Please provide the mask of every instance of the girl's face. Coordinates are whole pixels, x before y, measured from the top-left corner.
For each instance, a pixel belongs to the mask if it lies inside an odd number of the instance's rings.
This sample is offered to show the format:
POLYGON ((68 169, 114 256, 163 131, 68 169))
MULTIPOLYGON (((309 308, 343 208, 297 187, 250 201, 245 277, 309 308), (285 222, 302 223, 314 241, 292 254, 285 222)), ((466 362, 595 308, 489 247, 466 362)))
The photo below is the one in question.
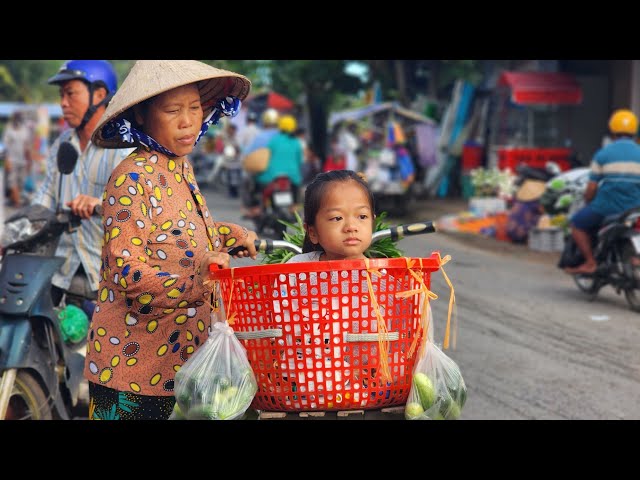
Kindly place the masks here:
POLYGON ((141 124, 145 133, 153 138, 161 145, 181 157, 191 153, 203 122, 203 112, 200 100, 199 90, 195 84, 190 84, 173 89, 158 95, 151 100, 146 112, 139 109, 135 109, 136 121, 141 124))
POLYGON ((308 234, 312 243, 321 245, 325 252, 321 260, 365 259, 363 252, 371 245, 374 221, 374 213, 371 208, 368 196, 361 186, 355 182, 350 180, 346 182, 336 182, 328 188, 315 219, 315 225, 307 225, 308 234))

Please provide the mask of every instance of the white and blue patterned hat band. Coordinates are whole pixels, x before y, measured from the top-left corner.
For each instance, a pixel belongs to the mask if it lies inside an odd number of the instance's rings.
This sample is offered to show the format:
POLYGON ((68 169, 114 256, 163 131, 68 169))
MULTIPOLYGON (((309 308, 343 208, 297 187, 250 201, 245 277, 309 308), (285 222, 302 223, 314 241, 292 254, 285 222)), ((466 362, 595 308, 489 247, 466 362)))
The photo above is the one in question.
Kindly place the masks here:
MULTIPOLYGON (((177 157, 177 155, 160 144, 152 137, 132 126, 131 122, 125 118, 118 118, 105 124, 102 129, 102 136, 107 141, 112 140, 122 142, 130 147, 141 145, 145 146, 162 153, 170 157, 177 157)), ((235 97, 228 97, 219 100, 217 106, 210 112, 209 116, 203 123, 194 145, 201 139, 211 125, 217 124, 222 116, 228 116, 233 117, 237 115, 241 107, 241 101, 235 97)))
POLYGON ((129 148, 138 143, 155 148, 168 155, 172 154, 160 146, 152 139, 132 126, 134 120, 132 107, 152 97, 181 86, 197 82, 205 119, 198 140, 202 137, 210 125, 217 123, 222 116, 236 116, 242 103, 249 93, 252 84, 247 77, 236 73, 216 68, 196 60, 138 60, 133 67, 109 103, 92 136, 93 143, 104 148, 129 148))

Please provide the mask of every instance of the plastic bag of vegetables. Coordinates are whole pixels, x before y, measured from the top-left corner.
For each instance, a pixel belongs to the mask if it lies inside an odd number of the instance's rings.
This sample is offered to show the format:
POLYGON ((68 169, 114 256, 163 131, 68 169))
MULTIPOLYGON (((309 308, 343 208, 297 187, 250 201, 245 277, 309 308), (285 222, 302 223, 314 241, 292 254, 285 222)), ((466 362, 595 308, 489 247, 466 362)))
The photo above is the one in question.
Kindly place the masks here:
POLYGON ((429 419, 438 420, 459 418, 467 397, 467 389, 458 365, 439 348, 433 341, 433 332, 431 320, 431 307, 428 307, 429 328, 421 355, 414 367, 411 387, 405 408, 405 418, 409 420, 425 420, 429 419))
POLYGON ((415 367, 412 384, 405 410, 405 418, 410 420, 419 419, 455 419, 459 418, 467 396, 466 386, 457 364, 450 358, 434 343, 429 341, 426 346, 425 355, 415 367))
POLYGON ((257 381, 248 360, 245 348, 235 336, 227 321, 219 321, 212 324, 211 332, 208 339, 189 359, 175 375, 175 390, 176 404, 170 419, 175 420, 185 419, 190 420, 229 420, 241 418, 249 407, 257 391, 257 381))

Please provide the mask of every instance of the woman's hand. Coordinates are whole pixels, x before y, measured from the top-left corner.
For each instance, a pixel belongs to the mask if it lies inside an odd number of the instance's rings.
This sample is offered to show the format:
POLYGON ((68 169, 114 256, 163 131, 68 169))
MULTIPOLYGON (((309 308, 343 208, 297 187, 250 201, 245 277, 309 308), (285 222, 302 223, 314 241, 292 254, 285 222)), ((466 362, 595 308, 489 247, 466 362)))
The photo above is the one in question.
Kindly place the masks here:
POLYGON ((257 250, 255 245, 255 241, 258 240, 258 236, 254 231, 248 230, 248 234, 244 242, 238 245, 245 247, 246 250, 243 249, 234 255, 235 258, 251 257, 255 261, 257 257, 257 250))
POLYGON ((209 279, 209 265, 214 264, 218 265, 219 268, 230 268, 230 257, 227 253, 217 251, 213 252, 206 252, 201 262, 200 269, 200 277, 201 283, 209 279))

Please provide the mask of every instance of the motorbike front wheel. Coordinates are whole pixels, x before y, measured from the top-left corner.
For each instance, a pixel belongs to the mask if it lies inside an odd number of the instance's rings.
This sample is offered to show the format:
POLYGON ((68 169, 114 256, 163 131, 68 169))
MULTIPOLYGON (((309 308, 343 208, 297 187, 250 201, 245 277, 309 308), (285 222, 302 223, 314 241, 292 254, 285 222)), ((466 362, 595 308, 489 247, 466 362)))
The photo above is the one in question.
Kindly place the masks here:
POLYGON ((52 404, 47 393, 38 380, 30 372, 23 370, 19 370, 16 376, 9 402, 6 418, 8 420, 52 420, 52 404))
POLYGON ((640 311, 640 255, 636 254, 634 246, 630 242, 626 242, 622 250, 622 259, 625 275, 635 286, 624 290, 626 299, 631 309, 636 312, 640 311))

